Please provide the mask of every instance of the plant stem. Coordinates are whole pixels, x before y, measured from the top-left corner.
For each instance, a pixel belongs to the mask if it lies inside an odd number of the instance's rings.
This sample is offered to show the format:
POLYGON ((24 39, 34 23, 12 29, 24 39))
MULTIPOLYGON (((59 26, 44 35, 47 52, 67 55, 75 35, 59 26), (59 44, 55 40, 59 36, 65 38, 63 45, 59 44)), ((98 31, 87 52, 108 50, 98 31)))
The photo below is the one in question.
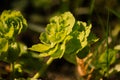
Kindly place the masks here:
POLYGON ((109 59, 108 61, 109 55, 108 46, 108 42, 109 30, 109 7, 108 10, 108 17, 107 22, 106 35, 106 45, 107 43, 106 47, 107 59, 107 76, 109 73, 108 74, 109 69, 109 59))
POLYGON ((42 66, 42 67, 33 77, 33 79, 36 79, 40 77, 45 71, 52 62, 54 59, 50 57, 46 63, 46 64, 42 66))
POLYGON ((11 75, 11 79, 9 80, 14 80, 14 62, 12 62, 11 65, 11 72, 12 70, 11 75))
POLYGON ((94 8, 95 0, 91 0, 89 11, 89 15, 88 24, 92 23, 91 22, 91 18, 94 8))
POLYGON ((90 16, 92 14, 94 7, 95 0, 91 0, 90 11, 90 16))

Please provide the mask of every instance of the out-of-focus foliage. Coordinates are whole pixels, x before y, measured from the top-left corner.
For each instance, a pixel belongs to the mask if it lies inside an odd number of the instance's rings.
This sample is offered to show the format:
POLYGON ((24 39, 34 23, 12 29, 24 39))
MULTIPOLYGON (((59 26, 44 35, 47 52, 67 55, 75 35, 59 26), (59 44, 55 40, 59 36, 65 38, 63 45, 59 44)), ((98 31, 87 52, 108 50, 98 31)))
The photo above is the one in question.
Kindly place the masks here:
MULTIPOLYGON (((11 74, 15 73, 14 77, 18 78, 19 77, 24 77, 24 70, 26 73, 30 73, 36 70, 36 71, 39 70, 42 65, 42 60, 43 62, 42 58, 39 59, 37 54, 32 52, 27 51, 27 46, 23 44, 22 43, 17 41, 16 39, 19 34, 24 32, 26 30, 27 26, 27 22, 25 18, 24 18, 20 12, 21 11, 11 10, 7 10, 3 11, 3 12, 0 17, 0 61, 3 61, 8 63, 9 64, 13 65, 13 67, 10 66, 10 70, 8 66, 9 72, 11 74), (34 66, 35 65, 37 66, 34 66)), ((12 79, 12 75, 11 76, 10 74, 9 79, 12 79)), ((1 71, 0 75, 2 75, 1 73, 6 73, 2 71, 1 71)), ((7 79, 8 75, 6 78, 7 79)), ((0 77, 1 79, 1 76, 0 77)))
MULTIPOLYGON (((17 51, 16 52, 17 48, 19 48, 18 44, 16 42, 14 43, 15 42, 11 40, 14 40, 17 35, 24 31, 25 31, 25 30, 27 27, 27 23, 23 16, 22 15, 19 11, 16 11, 12 10, 14 11, 7 10, 5 12, 4 10, 0 17, 0 46, 1 44, 0 50, 1 58, 5 57, 5 52, 9 51, 8 52, 8 55, 12 54, 11 57, 14 56, 12 57, 17 57, 17 55, 18 55, 20 51, 19 50, 17 51), (14 53, 15 55, 15 56, 13 55, 14 53)), ((14 58, 9 59, 11 60, 14 58)))
POLYGON ((1 16, 0 17, 1 25, 0 26, 0 30, 1 36, 11 38, 17 35, 26 30, 27 26, 27 22, 26 21, 22 15, 19 11, 11 11, 10 10, 2 12, 1 16))
POLYGON ((105 74, 107 77, 108 75, 107 74, 107 70, 108 66, 109 66, 115 62, 116 60, 116 54, 117 52, 115 50, 109 49, 108 54, 106 51, 100 55, 99 59, 98 60, 98 64, 96 65, 98 68, 102 68, 100 71, 100 72, 103 76, 105 74))

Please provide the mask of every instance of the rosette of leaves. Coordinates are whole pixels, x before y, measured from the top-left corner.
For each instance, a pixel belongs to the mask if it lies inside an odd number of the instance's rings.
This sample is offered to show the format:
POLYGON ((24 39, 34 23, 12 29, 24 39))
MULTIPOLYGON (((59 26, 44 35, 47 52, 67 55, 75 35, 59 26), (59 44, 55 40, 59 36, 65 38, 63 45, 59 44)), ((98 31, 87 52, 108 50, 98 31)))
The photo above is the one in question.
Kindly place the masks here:
MULTIPOLYGON (((22 32, 27 28, 27 23, 25 19, 20 12, 21 11, 9 10, 7 10, 3 11, 0 17, 0 46, 1 44, 0 49, 0 59, 4 58, 5 57, 9 55, 3 53, 8 53, 12 51, 14 52, 11 54, 15 53, 13 54, 18 55, 18 52, 14 51, 15 50, 15 46, 15 45, 19 44, 15 41, 16 36, 22 32), (15 43, 14 45, 12 44, 15 43)), ((19 47, 20 46, 16 46, 18 49, 19 47)), ((15 57, 17 56, 12 55, 15 57)))
POLYGON ((66 13, 59 15, 61 16, 56 16, 50 19, 50 22, 47 26, 45 32, 41 33, 40 37, 41 43, 31 46, 33 47, 29 49, 32 49, 30 50, 41 52, 40 56, 43 57, 50 56, 54 58, 61 58, 63 55, 65 51, 65 48, 66 42, 72 37, 69 35, 72 30, 73 26, 74 26, 75 20, 73 16, 70 12, 66 12, 66 13))
POLYGON ((75 21, 75 19, 73 15, 69 12, 64 12, 66 13, 59 15, 61 16, 56 16, 50 19, 50 23, 47 26, 45 32, 41 33, 40 37, 41 43, 33 45, 31 48, 28 49, 35 51, 40 52, 40 57, 44 57, 48 56, 53 58, 54 59, 61 58, 63 57, 70 62, 75 63, 76 63, 76 57, 77 55, 75 54, 81 53, 79 52, 83 50, 82 49, 86 47, 91 41, 97 41, 93 35, 89 35, 90 33, 91 27, 92 27, 91 25, 87 25, 85 22, 79 21, 75 21))
POLYGON ((13 10, 14 11, 10 10, 6 10, 4 11, 3 11, 0 17, 0 35, 4 36, 2 37, 12 38, 24 31, 27 27, 27 23, 25 19, 20 12, 21 11, 17 11, 13 10))

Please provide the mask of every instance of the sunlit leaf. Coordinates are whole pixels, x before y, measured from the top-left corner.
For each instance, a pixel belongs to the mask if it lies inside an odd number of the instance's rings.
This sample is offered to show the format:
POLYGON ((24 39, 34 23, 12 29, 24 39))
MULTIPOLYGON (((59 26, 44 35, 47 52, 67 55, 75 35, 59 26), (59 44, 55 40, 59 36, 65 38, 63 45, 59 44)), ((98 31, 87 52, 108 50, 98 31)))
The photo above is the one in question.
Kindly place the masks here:
POLYGON ((44 52, 40 53, 39 57, 45 57, 49 56, 53 54, 57 51, 58 47, 58 45, 55 46, 49 50, 44 52))
POLYGON ((21 73, 23 72, 21 71, 23 71, 21 67, 23 67, 19 64, 15 64, 15 70, 21 73))
POLYGON ((8 50, 8 40, 7 40, 4 38, 0 38, 0 53, 5 52, 8 50))
POLYGON ((65 45, 63 44, 59 45, 58 44, 58 49, 50 56, 53 57, 54 59, 58 58, 61 58, 63 56, 65 49, 65 45))
POLYGON ((14 27, 12 25, 9 30, 6 34, 4 34, 5 37, 12 38, 14 33, 14 27))
POLYGON ((1 35, 4 31, 3 24, 1 20, 0 21, 0 33, 1 35))
POLYGON ((63 43, 58 44, 58 49, 54 52, 55 53, 50 56, 54 58, 54 59, 57 58, 62 58, 64 54, 66 47, 66 42, 70 40, 72 37, 71 36, 67 36, 63 42, 63 43))
POLYGON ((34 45, 30 48, 28 49, 33 50, 39 52, 43 52, 49 50, 51 48, 50 45, 42 44, 37 44, 35 45, 34 45))
POLYGON ((96 34, 90 33, 90 35, 88 37, 88 42, 91 43, 97 42, 99 39, 94 35, 96 34))
POLYGON ((42 33, 41 34, 39 38, 43 44, 50 44, 50 42, 48 38, 48 35, 44 32, 42 33))
POLYGON ((27 49, 28 49, 26 45, 22 43, 19 42, 20 50, 20 55, 25 54, 23 53, 27 53, 27 49))
POLYGON ((76 25, 80 27, 79 32, 79 36, 77 37, 80 41, 82 48, 84 48, 87 44, 88 43, 87 39, 90 33, 92 25, 91 27, 91 25, 87 26, 88 25, 84 22, 78 21, 77 24, 79 25, 76 25))

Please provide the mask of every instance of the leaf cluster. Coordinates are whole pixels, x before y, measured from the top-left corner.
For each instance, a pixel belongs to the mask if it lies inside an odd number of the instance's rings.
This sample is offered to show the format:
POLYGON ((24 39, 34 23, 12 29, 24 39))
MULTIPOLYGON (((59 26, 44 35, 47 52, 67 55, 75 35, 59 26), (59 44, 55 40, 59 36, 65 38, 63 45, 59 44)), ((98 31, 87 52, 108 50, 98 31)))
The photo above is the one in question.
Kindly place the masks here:
POLYGON ((2 60, 6 59, 7 56, 7 59, 11 62, 15 61, 18 56, 20 52, 20 47, 18 41, 17 43, 15 39, 16 37, 16 36, 20 34, 22 32, 27 28, 27 22, 26 20, 19 11, 11 10, 7 10, 3 11, 0 17, 0 46, 1 44, 0 49, 0 59, 2 60))
POLYGON ((81 53, 82 49, 86 48, 85 47, 90 45, 92 41, 93 42, 94 42, 98 40, 92 33, 90 33, 92 25, 87 25, 87 23, 80 21, 76 21, 73 15, 69 12, 66 12, 58 16, 52 17, 50 20, 50 22, 47 26, 45 30, 45 32, 41 33, 39 40, 42 42, 34 45, 30 48, 29 49, 33 51, 40 52, 39 57, 46 57, 48 56, 54 59, 62 58, 63 57, 70 62, 76 64, 76 55, 79 54, 84 54, 86 53, 81 53))

